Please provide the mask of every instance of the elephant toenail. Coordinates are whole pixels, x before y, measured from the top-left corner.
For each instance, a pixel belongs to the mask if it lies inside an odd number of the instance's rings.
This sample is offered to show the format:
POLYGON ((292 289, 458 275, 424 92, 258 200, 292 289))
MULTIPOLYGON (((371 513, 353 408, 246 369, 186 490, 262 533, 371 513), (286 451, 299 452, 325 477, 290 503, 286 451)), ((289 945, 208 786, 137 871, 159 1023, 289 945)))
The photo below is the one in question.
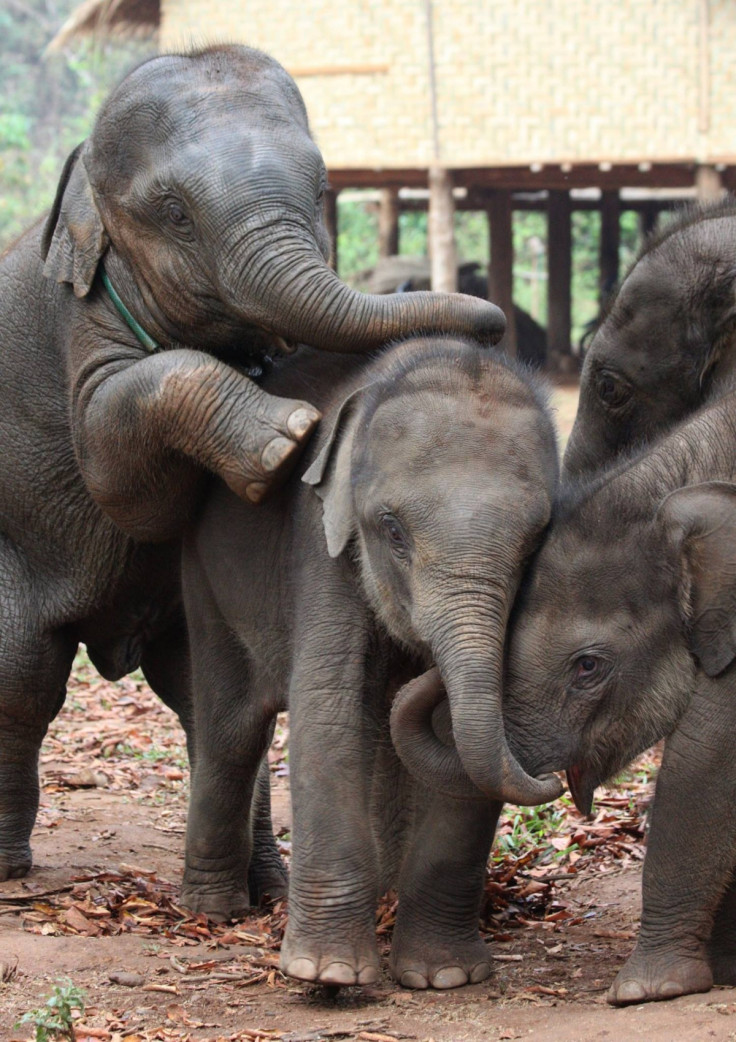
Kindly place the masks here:
POLYGON ((424 990, 428 988, 429 984, 427 978, 422 974, 417 971, 406 970, 401 974, 400 983, 403 987, 419 990, 424 990))
POLYGON ((632 980, 627 980, 617 987, 612 987, 607 996, 609 1003, 614 1004, 621 1004, 634 1003, 642 1001, 646 998, 646 992, 644 988, 638 981, 632 980))
POLYGON ((665 998, 672 998, 677 997, 683 994, 683 986, 675 981, 667 981, 662 983, 658 989, 658 996, 665 998))
POLYGON ((325 984, 344 985, 354 985, 357 981, 356 974, 352 968, 347 964, 339 962, 335 962, 328 965, 319 975, 319 981, 325 984))
POLYGON ((357 980, 360 985, 368 985, 376 983, 379 978, 379 974, 378 969, 374 966, 370 965, 364 967, 359 971, 357 980))
POLYGON ((462 986, 467 983, 468 977, 467 973, 460 967, 446 967, 436 972, 432 980, 432 986, 437 989, 448 989, 462 986))
POLYGON ((317 966, 312 960, 305 958, 298 958, 291 961, 284 969, 284 973, 289 976, 299 979, 309 981, 314 981, 317 977, 317 966))
POLYGON ((470 971, 469 978, 470 983, 478 983, 486 979, 491 975, 492 969, 491 965, 488 963, 479 963, 470 971))
POLYGON ((261 455, 261 464, 264 470, 268 473, 277 469, 295 450, 296 446, 295 442, 287 438, 279 436, 271 440, 264 448, 261 455))
POLYGON ((303 407, 292 412, 287 421, 287 427, 291 435, 299 441, 311 430, 321 417, 320 413, 317 409, 303 407))
POLYGON ((245 488, 246 495, 249 500, 254 503, 258 503, 262 500, 268 489, 268 484, 264 482, 252 482, 245 488))

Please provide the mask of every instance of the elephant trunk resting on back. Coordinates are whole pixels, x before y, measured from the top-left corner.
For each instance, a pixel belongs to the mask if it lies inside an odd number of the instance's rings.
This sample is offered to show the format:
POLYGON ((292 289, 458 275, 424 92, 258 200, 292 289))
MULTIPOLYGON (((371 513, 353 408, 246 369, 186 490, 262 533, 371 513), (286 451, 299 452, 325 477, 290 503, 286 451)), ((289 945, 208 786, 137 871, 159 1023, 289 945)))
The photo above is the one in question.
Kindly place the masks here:
POLYGON ((245 907, 244 876, 249 854, 248 810, 255 774, 267 747, 269 722, 288 697, 291 725, 290 759, 294 824, 288 927, 281 964, 290 975, 339 985, 376 980, 375 903, 378 891, 390 883, 398 864, 400 903, 392 957, 393 973, 408 987, 450 987, 487 976, 491 963, 476 930, 484 871, 500 799, 537 803, 560 793, 557 778, 533 778, 522 772, 506 747, 500 711, 500 677, 506 622, 523 563, 541 538, 557 483, 555 432, 539 395, 522 370, 465 342, 425 339, 396 346, 368 365, 313 353, 287 360, 267 382, 267 390, 296 395, 311 387, 326 418, 301 488, 291 482, 255 511, 220 484, 214 487, 184 547, 184 589, 192 644, 197 752, 188 829, 183 903, 198 910, 228 915, 245 907), (397 685, 436 658, 450 693, 452 725, 465 765, 484 792, 483 798, 462 803, 409 785, 397 770, 388 733, 389 700, 397 685))
POLYGON ((75 445, 84 477, 94 499, 131 535, 154 539, 178 530, 191 505, 192 461, 218 474, 239 494, 257 502, 294 459, 319 417, 307 401, 275 400, 225 362, 245 362, 300 342, 339 352, 365 351, 418 329, 457 333, 494 343, 503 334, 504 316, 494 305, 459 295, 420 294, 415 298, 368 296, 349 289, 327 265, 327 238, 323 221, 324 162, 310 135, 304 104, 293 80, 277 62, 258 51, 235 46, 149 60, 128 76, 101 109, 92 136, 70 156, 44 237, 45 275, 72 287, 81 304, 60 289, 68 332, 63 344, 70 368, 75 445), (99 277, 100 273, 153 342, 151 358, 121 322, 99 277), (141 475, 140 443, 148 446, 141 475), (182 470, 189 480, 182 495, 182 470))
MULTIPOLYGON (((563 487, 550 530, 524 581, 512 621, 503 715, 510 747, 528 772, 567 770, 572 793, 581 812, 589 812, 595 786, 618 771, 659 738, 667 739, 653 809, 644 871, 642 927, 634 953, 618 975, 608 999, 615 1004, 635 1003, 706 990, 714 983, 736 985, 736 770, 732 752, 736 729, 736 393, 724 396, 636 459, 591 482, 563 487)), ((399 749, 411 756, 416 740, 404 731, 420 730, 427 743, 427 716, 441 695, 438 683, 410 684, 396 699, 394 727, 399 749)))

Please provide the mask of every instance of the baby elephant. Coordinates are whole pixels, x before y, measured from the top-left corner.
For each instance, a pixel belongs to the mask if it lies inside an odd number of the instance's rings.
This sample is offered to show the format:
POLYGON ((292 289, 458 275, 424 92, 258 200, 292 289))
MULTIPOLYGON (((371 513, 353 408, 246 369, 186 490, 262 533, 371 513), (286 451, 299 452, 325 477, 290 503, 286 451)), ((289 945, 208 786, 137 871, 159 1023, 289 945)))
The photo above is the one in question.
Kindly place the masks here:
MULTIPOLYGON (((513 623, 503 712, 510 746, 528 772, 566 770, 573 797, 581 813, 589 813, 595 787, 660 738, 667 738, 658 781, 644 870, 642 926, 636 949, 617 977, 608 998, 614 1004, 636 1003, 707 990, 714 983, 736 985, 736 765, 733 752, 736 718, 736 498, 736 395, 731 394, 707 409, 641 457, 591 484, 564 488, 548 536, 526 578, 513 623)), ((397 701, 396 717, 418 717, 416 681, 397 701), (402 700, 414 696, 414 715, 401 710, 402 700)), ((434 703, 425 698, 425 715, 434 703)))
POLYGON ((459 340, 418 339, 392 348, 370 363, 307 352, 284 363, 265 388, 277 394, 309 394, 326 417, 301 486, 293 482, 256 510, 220 484, 215 487, 185 545, 183 578, 192 650, 196 747, 182 902, 192 909, 227 917, 247 908, 246 872, 251 850, 249 811, 258 766, 265 754, 274 715, 288 704, 291 724, 290 758, 294 823, 288 927, 282 951, 282 969, 300 979, 343 985, 374 982, 380 972, 374 925, 377 895, 394 882, 401 897, 391 963, 396 980, 409 987, 453 987, 488 976, 492 964, 477 927, 485 866, 501 799, 536 804, 560 792, 558 779, 525 776, 506 749, 500 710, 500 676, 506 624, 524 561, 537 545, 547 521, 557 481, 555 434, 543 400, 527 376, 501 357, 459 340), (452 729, 465 764, 484 794, 464 803, 411 784, 392 752, 387 719, 394 690, 436 660, 450 695, 452 729))

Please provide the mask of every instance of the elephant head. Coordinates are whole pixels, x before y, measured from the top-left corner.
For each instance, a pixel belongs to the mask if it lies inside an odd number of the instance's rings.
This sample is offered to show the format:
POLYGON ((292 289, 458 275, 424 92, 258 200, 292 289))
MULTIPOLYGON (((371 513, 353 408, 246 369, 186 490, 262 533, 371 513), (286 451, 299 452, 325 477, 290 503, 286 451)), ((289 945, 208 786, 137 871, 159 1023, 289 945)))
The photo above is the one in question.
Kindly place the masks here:
POLYGON ((363 351, 417 330, 451 332, 494 343, 503 335, 504 316, 494 305, 459 295, 420 294, 400 297, 374 297, 350 290, 327 265, 328 245, 323 218, 323 195, 327 186, 325 164, 310 134, 304 103, 293 80, 275 60, 247 47, 231 46, 155 58, 133 71, 112 94, 99 114, 92 135, 69 157, 45 234, 46 275, 72 285, 78 298, 89 294, 102 259, 118 294, 145 332, 163 346, 182 345, 210 350, 247 352, 243 342, 263 351, 286 349, 299 340, 328 350, 363 351))
POLYGON ((579 409, 565 455, 563 471, 567 479, 608 464, 618 455, 665 431, 697 409, 714 389, 730 380, 736 363, 736 205, 732 199, 711 208, 689 210, 645 246, 610 303, 591 342, 582 371, 579 409))
MULTIPOLYGON (((375 363, 345 401, 304 481, 314 486, 323 503, 323 519, 328 553, 336 558, 351 551, 357 562, 367 600, 392 637, 426 662, 435 661, 449 699, 452 733, 465 770, 472 780, 471 793, 526 803, 545 802, 561 791, 557 779, 528 777, 506 747, 501 712, 502 663, 507 620, 525 561, 536 547, 547 523, 556 485, 557 465, 555 432, 539 393, 526 375, 503 359, 459 341, 439 341, 431 350, 419 350, 413 341, 375 363)), ((433 750, 425 758, 423 747, 419 759, 404 748, 406 765, 432 783, 442 769, 433 750)), ((436 742, 440 762, 447 746, 436 742)))
MULTIPOLYGON (((687 486, 647 504, 634 495, 629 471, 559 505, 544 542, 523 579, 512 614, 503 695, 503 720, 510 756, 533 778, 565 770, 574 801, 581 813, 589 814, 595 788, 627 766, 637 755, 674 731, 698 687, 698 674, 716 678, 736 660, 736 485, 719 481, 687 486)), ((435 670, 406 685, 398 694, 392 712, 392 733, 400 753, 407 751, 411 761, 427 765, 430 745, 428 719, 442 699, 442 684, 435 670)), ((439 785, 458 796, 473 796, 471 776, 464 776, 462 759, 447 741, 434 754, 434 773, 439 785)))

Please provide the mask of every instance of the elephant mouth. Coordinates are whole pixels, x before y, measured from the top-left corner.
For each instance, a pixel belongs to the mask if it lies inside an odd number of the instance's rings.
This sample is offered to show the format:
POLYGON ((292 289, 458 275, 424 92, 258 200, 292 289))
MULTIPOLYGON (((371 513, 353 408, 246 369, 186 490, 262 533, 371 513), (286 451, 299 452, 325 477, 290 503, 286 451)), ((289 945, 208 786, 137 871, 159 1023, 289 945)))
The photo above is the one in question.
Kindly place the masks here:
POLYGON ((566 770, 567 781, 575 806, 582 815, 586 817, 591 814, 594 794, 597 783, 593 775, 583 767, 576 765, 566 770))

